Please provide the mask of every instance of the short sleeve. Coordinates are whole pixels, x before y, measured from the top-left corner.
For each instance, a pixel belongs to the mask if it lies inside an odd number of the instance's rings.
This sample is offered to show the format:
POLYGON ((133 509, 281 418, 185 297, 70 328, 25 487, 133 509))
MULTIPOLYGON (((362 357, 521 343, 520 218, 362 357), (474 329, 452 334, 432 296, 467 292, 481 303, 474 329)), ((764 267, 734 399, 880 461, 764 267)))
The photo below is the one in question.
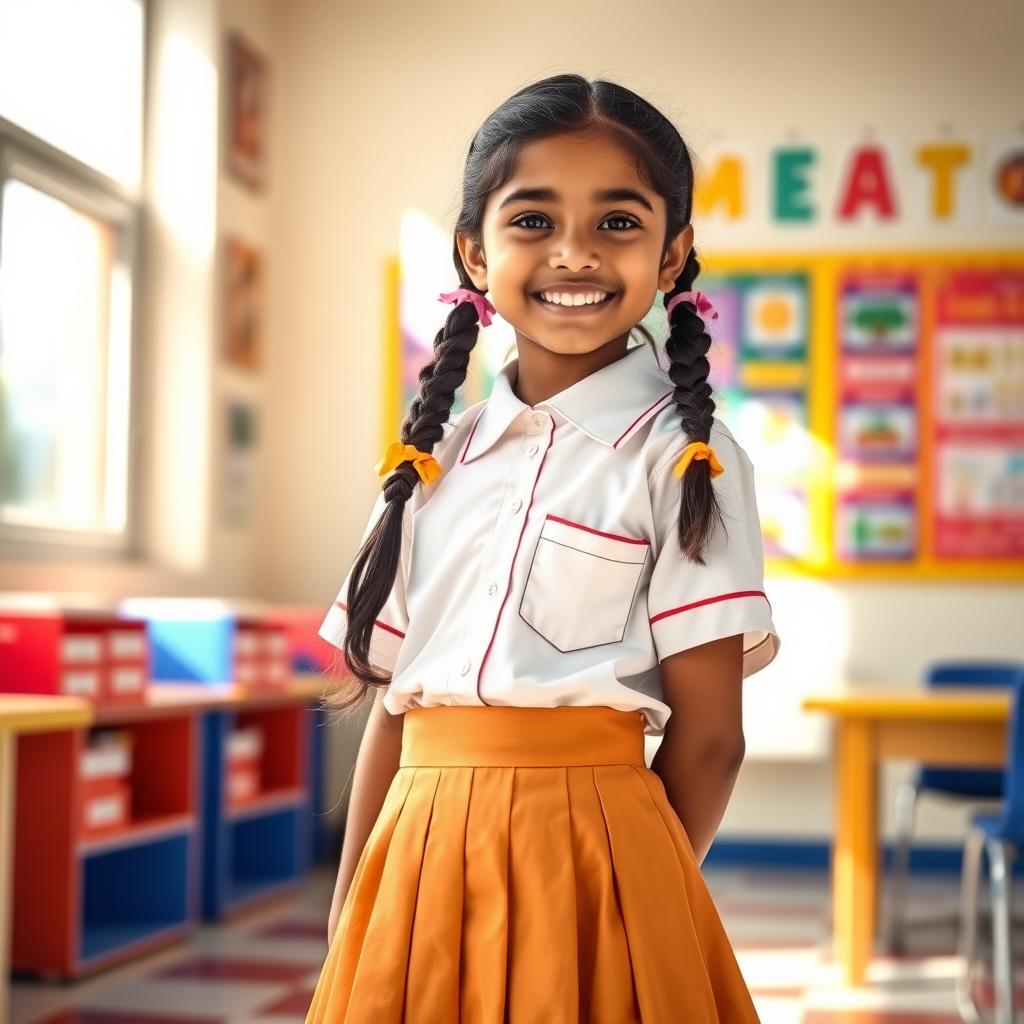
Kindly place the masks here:
MULTIPOLYGON (((391 592, 376 620, 371 636, 369 659, 373 666, 383 672, 393 672, 408 625, 406 597, 411 551, 409 506, 407 502, 403 522, 402 548, 399 566, 391 592)), ((343 648, 347 624, 347 592, 354 565, 349 570, 318 632, 321 637, 339 649, 343 648)), ((382 490, 373 507, 357 548, 361 546, 384 511, 386 504, 382 490)))
POLYGON ((725 471, 713 479, 725 525, 713 521, 714 529, 705 549, 703 566, 682 555, 678 540, 681 483, 671 470, 685 446, 685 439, 660 461, 649 479, 658 550, 648 590, 648 611, 654 644, 659 661, 675 653, 730 635, 743 634, 743 677, 749 676, 771 663, 781 646, 765 590, 763 544, 754 488, 754 467, 743 448, 727 432, 713 431, 711 444, 725 471))

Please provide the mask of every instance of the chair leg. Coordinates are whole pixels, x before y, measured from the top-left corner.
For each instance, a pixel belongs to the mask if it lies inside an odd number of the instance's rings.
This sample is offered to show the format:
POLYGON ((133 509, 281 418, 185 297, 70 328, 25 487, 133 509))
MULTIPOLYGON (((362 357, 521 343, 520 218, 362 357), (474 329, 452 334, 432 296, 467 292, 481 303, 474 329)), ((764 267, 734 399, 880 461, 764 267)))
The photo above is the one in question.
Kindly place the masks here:
POLYGON ((1014 1024, 1014 971, 1011 936, 1012 890, 1012 879, 1011 868, 1014 852, 1013 845, 996 840, 986 842, 986 849, 990 860, 994 965, 995 997, 996 1010, 994 1024, 1014 1024))
POLYGON ((959 946, 960 970, 956 982, 956 998, 961 1019, 969 1024, 980 1021, 981 1015, 973 996, 972 977, 975 958, 978 926, 978 900, 980 885, 982 854, 986 844, 984 832, 972 827, 967 832, 964 848, 962 867, 959 946))
POLYGON ((899 787, 896 797, 896 831, 890 892, 885 915, 886 922, 883 931, 883 947, 890 953, 902 952, 904 945, 904 928, 910 855, 918 791, 917 786, 912 782, 905 782, 899 787))

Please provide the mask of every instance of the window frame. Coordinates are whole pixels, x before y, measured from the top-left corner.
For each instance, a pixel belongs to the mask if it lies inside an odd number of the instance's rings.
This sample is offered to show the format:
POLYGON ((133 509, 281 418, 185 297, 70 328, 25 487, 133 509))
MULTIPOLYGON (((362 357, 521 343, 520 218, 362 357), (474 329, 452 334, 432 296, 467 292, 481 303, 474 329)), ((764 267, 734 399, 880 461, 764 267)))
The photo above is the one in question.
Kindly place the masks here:
MULTIPOLYGON (((87 215, 107 222, 116 233, 115 261, 126 269, 131 290, 128 347, 130 366, 127 423, 125 528, 117 534, 36 526, 16 525, 0 522, 0 560, 77 561, 127 561, 140 559, 141 452, 147 429, 143 417, 143 356, 141 340, 143 317, 143 244, 144 210, 141 185, 134 191, 0 116, 0 225, 2 229, 5 183, 12 178, 48 194, 87 215)), ((146 111, 147 71, 144 62, 143 107, 146 111)))

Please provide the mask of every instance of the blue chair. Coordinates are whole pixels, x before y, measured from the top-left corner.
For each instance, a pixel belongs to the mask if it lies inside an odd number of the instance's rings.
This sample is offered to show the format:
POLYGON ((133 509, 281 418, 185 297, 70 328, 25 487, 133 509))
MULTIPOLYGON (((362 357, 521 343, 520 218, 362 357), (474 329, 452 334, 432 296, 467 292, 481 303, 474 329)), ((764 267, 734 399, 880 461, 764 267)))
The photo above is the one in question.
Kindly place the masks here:
MULTIPOLYGON (((899 788, 896 798, 896 830, 890 894, 885 906, 885 924, 883 930, 883 944, 889 953, 903 952, 907 884, 916 806, 920 797, 926 793, 960 801, 973 800, 999 801, 1003 795, 1003 771, 947 768, 937 765, 921 765, 912 779, 899 788)), ((925 683, 930 688, 1011 687, 1024 675, 1024 664, 992 661, 939 662, 929 668, 925 683)))
POLYGON ((1012 938, 1012 865, 1018 851, 1024 848, 1024 677, 1015 684, 1014 704, 1007 736, 1008 757, 1004 778, 1006 799, 1000 812, 975 814, 965 842, 962 879, 960 941, 961 970, 957 984, 957 999, 961 1017, 966 1021, 979 1021, 981 1016, 971 990, 977 931, 978 896, 983 852, 988 855, 992 904, 993 970, 995 988, 995 1024, 1014 1024, 1014 996, 1012 938))

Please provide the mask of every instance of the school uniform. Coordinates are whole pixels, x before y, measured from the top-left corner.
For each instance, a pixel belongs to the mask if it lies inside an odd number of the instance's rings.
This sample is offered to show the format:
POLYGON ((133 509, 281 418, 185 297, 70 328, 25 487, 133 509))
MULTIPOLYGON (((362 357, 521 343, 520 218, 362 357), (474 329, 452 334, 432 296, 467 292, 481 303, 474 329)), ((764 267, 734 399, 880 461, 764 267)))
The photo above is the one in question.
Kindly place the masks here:
MULTIPOLYGON (((620 359, 531 408, 513 394, 518 359, 501 368, 488 399, 451 418, 432 453, 444 471, 432 485, 418 485, 405 508, 401 568, 373 631, 370 660, 393 677, 383 700, 388 712, 405 715, 400 766, 359 861, 306 1022, 461 1021, 465 1024, 591 1022, 660 1024, 757 1021, 757 1015, 689 842, 657 775, 644 764, 644 735, 661 735, 672 710, 661 698, 659 660, 725 635, 743 634, 743 675, 749 677, 773 660, 781 645, 764 587, 763 550, 751 461, 724 424, 716 419, 709 440, 725 472, 713 480, 726 523, 716 528, 702 567, 682 557, 677 540, 680 480, 671 472, 688 440, 681 429, 665 354, 640 342, 620 359)), ((340 648, 346 631, 347 576, 319 634, 340 648)), ((364 538, 385 507, 381 495, 371 511, 364 538)))

